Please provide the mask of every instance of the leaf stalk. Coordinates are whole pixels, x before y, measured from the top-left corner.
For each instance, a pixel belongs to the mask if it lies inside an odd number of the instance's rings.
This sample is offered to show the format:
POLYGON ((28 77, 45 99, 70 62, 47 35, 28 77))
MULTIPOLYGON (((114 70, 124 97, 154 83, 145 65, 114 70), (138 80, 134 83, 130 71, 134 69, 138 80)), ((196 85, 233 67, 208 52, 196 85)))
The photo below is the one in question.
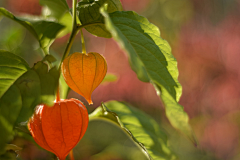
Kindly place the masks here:
POLYGON ((83 33, 81 28, 80 30, 81 31, 81 35, 82 47, 82 53, 86 55, 87 55, 85 44, 83 33))

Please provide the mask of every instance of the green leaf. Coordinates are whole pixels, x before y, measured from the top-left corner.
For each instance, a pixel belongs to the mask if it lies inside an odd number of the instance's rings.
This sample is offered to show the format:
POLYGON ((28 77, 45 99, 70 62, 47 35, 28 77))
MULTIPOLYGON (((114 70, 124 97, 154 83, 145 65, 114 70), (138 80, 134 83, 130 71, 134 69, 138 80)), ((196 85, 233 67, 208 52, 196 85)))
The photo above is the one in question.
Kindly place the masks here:
POLYGON ((4 8, 0 7, 0 16, 2 15, 17 22, 22 25, 29 31, 33 34, 34 37, 38 39, 38 36, 31 24, 29 22, 22 20, 21 19, 16 17, 11 13, 4 8))
POLYGON ((118 78, 116 75, 112 74, 107 74, 104 78, 102 82, 100 83, 103 84, 110 82, 115 82, 118 78))
POLYGON ((16 25, 9 27, 5 30, 2 33, 0 39, 0 48, 4 49, 5 48, 10 51, 14 50, 18 47, 20 46, 23 41, 25 37, 25 29, 21 26, 16 25))
POLYGON ((71 32, 72 30, 72 15, 68 12, 64 14, 59 21, 59 23, 65 26, 65 28, 59 32, 61 33, 58 34, 58 38, 61 37, 62 37, 71 32))
POLYGON ((56 37, 60 30, 61 31, 64 27, 64 26, 58 23, 50 21, 42 20, 35 20, 24 18, 20 18, 16 17, 11 13, 5 9, 0 7, 0 15, 4 15, 4 16, 13 20, 24 26, 28 31, 33 34, 33 35, 39 42, 41 48, 47 53, 48 53, 49 46, 51 45, 53 41, 56 37))
POLYGON ((99 22, 100 24, 92 26, 85 27, 86 30, 92 34, 97 36, 100 37, 111 38, 111 35, 105 27, 104 23, 104 19, 102 15, 99 12, 100 7, 104 5, 102 4, 108 4, 107 12, 111 13, 112 12, 116 11, 120 11, 122 10, 122 6, 120 0, 84 0, 79 2, 77 7, 78 15, 80 21, 82 25, 83 25, 95 22, 99 22))
POLYGON ((20 160, 16 158, 16 154, 14 153, 8 152, 3 155, 0 155, 0 159, 3 160, 20 160))
POLYGON ((22 121, 27 121, 28 119, 32 114, 36 105, 40 104, 41 102, 41 85, 38 74, 34 71, 31 69, 26 72, 19 78, 17 80, 14 85, 17 87, 20 93, 21 101, 22 101, 22 105, 18 106, 15 106, 21 109, 18 115, 14 125, 17 123, 24 122, 22 121))
POLYGON ((42 62, 46 61, 50 63, 57 61, 56 60, 56 58, 52 55, 46 55, 43 59, 42 61, 44 61, 42 62))
POLYGON ((59 78, 60 74, 57 68, 55 67, 51 68, 48 72, 48 68, 47 64, 46 64, 41 61, 39 62, 38 62, 34 65, 33 69, 38 75, 40 80, 41 86, 41 102, 44 102, 46 105, 51 106, 54 104, 55 96, 55 94, 57 90, 59 78))
MULTIPOLYGON (((178 75, 177 62, 173 55, 172 55, 170 46, 165 40, 160 37, 160 33, 158 28, 152 24, 145 18, 132 11, 120 11, 108 14, 102 7, 101 12, 105 18, 106 27, 123 50, 129 55, 132 66, 135 66, 137 60, 141 62, 141 73, 146 72, 148 76, 162 100, 166 109, 166 114, 169 120, 173 127, 177 128, 190 138, 191 142, 192 140, 195 145, 197 143, 191 128, 188 122, 190 117, 185 113, 182 106, 178 104, 179 99, 182 93, 182 88, 178 80, 178 75)), ((137 74, 139 78, 140 76, 138 70, 133 69, 137 74)), ((136 68, 140 69, 139 67, 136 68)))
POLYGON ((7 51, 1 50, 0 51, 0 99, 3 95, 20 76, 26 72, 29 68, 28 64, 20 57, 7 51))
POLYGON ((5 144, 9 142, 12 139, 13 135, 12 133, 13 127, 20 111, 22 105, 21 94, 19 90, 16 85, 12 85, 5 94, 1 97, 0 102, 0 131, 1 129, 0 136, 2 137, 0 140, 0 155, 4 153, 5 151, 5 144))
POLYGON ((117 123, 142 149, 147 155, 149 159, 160 160, 175 160, 176 157, 171 151, 167 145, 167 137, 165 133, 159 126, 156 121, 146 114, 139 110, 125 103, 114 101, 112 101, 102 105, 102 106, 97 108, 93 113, 89 115, 90 120, 99 117, 106 118, 117 123))
POLYGON ((66 4, 66 0, 50 0, 52 1, 46 0, 40 0, 40 4, 44 6, 42 10, 42 13, 45 18, 53 18, 57 20, 57 22, 58 22, 64 26, 66 27, 58 34, 58 37, 62 37, 67 34, 71 32, 72 30, 72 15, 70 14, 70 10, 67 3, 66 4))
POLYGON ((40 44, 41 49, 42 48, 48 52, 49 47, 53 42, 57 36, 60 31, 65 28, 64 26, 58 23, 50 21, 40 20, 35 21, 31 20, 28 20, 32 25, 34 29, 38 35, 38 39, 40 44))
POLYGON ((59 20, 65 13, 69 11, 69 8, 67 3, 66 0, 40 0, 40 4, 47 7, 50 11, 50 15, 48 16, 53 17, 59 20))
POLYGON ((55 67, 49 70, 47 65, 41 61, 35 64, 31 70, 27 63, 23 59, 18 56, 6 51, 0 50, 0 85, 1 83, 0 92, 1 93, 0 100, 0 136, 4 138, 0 138, 0 155, 5 152, 4 148, 5 144, 9 142, 12 138, 12 134, 13 128, 16 124, 25 121, 27 121, 32 114, 35 107, 39 104, 46 104, 50 106, 54 104, 56 90, 58 85, 59 71, 55 67))

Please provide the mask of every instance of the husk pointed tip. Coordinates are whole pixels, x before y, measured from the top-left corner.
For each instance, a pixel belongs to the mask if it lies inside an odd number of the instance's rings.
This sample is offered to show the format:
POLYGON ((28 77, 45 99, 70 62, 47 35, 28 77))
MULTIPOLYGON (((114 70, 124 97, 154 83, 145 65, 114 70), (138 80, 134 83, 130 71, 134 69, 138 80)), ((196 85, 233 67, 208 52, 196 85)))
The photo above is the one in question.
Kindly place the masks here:
POLYGON ((91 99, 88 99, 87 101, 89 105, 92 105, 93 103, 91 99))

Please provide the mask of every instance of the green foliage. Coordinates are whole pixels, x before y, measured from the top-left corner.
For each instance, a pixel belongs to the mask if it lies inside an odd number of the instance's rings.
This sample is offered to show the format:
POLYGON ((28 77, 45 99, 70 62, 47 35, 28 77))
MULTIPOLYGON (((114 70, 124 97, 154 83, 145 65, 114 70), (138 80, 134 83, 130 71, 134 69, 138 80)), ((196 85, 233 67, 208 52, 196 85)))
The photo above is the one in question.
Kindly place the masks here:
POLYGON ((173 160, 177 158, 171 151, 167 145, 167 137, 166 135, 156 122, 156 121, 146 114, 135 108, 125 103, 114 101, 112 101, 102 105, 102 106, 97 108, 90 116, 90 120, 99 117, 106 118, 112 121, 117 123, 142 149, 147 155, 149 159, 160 160, 173 160))
POLYGON ((46 0, 39 0, 40 4, 44 6, 43 11, 43 15, 47 18, 55 19, 56 21, 66 27, 62 30, 60 32, 58 35, 58 37, 61 37, 65 35, 70 32, 71 32, 72 28, 72 17, 70 13, 70 10, 66 1, 67 0, 50 0, 52 1, 46 0))
POLYGON ((129 160, 148 160, 147 156, 142 151, 142 150, 132 139, 126 132, 119 127, 119 125, 105 118, 94 118, 89 121, 89 123, 88 128, 84 136, 74 149, 73 148, 74 158, 77 160, 85 159, 98 160, 110 160, 114 159, 129 160))
POLYGON ((50 106, 53 105, 53 101, 55 100, 55 93, 57 88, 59 76, 59 71, 55 67, 51 68, 48 72, 48 67, 45 63, 41 62, 36 63, 33 68, 30 68, 26 62, 20 57, 11 53, 6 51, 0 50, 0 82, 1 86, 0 91, 0 129, 1 131, 0 136, 5 138, 0 138, 0 154, 4 152, 3 148, 6 143, 12 138, 13 128, 16 123, 19 123, 27 120, 32 114, 36 105, 42 103, 46 104, 50 106))
POLYGON ((17 79, 24 73, 29 69, 29 67, 27 63, 21 58, 9 52, 2 50, 0 50, 0 88, 0 98, 2 97, 4 93, 8 90, 15 81, 17 79))
POLYGON ((25 30, 23 28, 16 25, 14 26, 8 27, 7 30, 3 31, 0 38, 0 48, 2 49, 6 49, 10 51, 14 50, 18 47, 20 46, 23 41, 25 34, 25 30))
POLYGON ((101 12, 105 18, 106 27, 120 46, 129 54, 131 63, 140 80, 144 79, 141 73, 146 73, 155 87, 157 92, 161 98, 166 108, 166 114, 171 124, 176 128, 180 130, 184 133, 195 143, 197 143, 194 137, 193 133, 189 124, 188 123, 188 115, 184 111, 182 106, 178 104, 179 99, 181 95, 182 91, 181 85, 178 81, 178 75, 177 62, 171 53, 171 49, 168 43, 160 37, 160 33, 158 28, 152 24, 145 18, 132 11, 120 11, 108 14, 102 7, 101 12), (136 66, 136 61, 140 61, 141 67, 139 67, 138 62, 136 66))
POLYGON ((58 86, 59 76, 59 72, 56 67, 51 68, 48 72, 48 68, 47 64, 46 64, 41 61, 39 62, 38 62, 34 65, 33 69, 38 75, 40 80, 41 86, 41 90, 40 88, 41 94, 41 101, 50 106, 52 106, 55 99, 55 94, 58 86))
POLYGON ((108 4, 107 12, 111 13, 115 11, 120 11, 122 10, 122 6, 120 1, 118 0, 83 0, 78 3, 77 11, 79 12, 78 15, 80 21, 82 25, 98 22, 99 23, 98 25, 90 26, 85 27, 86 30, 92 34, 100 37, 111 38, 111 35, 105 27, 104 24, 104 20, 103 16, 99 13, 99 10, 102 5, 106 3, 108 4))
POLYGON ((24 18, 15 17, 14 15, 5 9, 4 8, 0 8, 0 15, 4 15, 4 16, 13 20, 24 26, 30 33, 32 33, 35 38, 39 41, 40 47, 44 50, 47 55, 50 44, 51 45, 53 41, 56 37, 60 30, 61 31, 64 27, 64 26, 58 23, 50 21, 42 20, 35 20, 24 18))
POLYGON ((115 82, 118 78, 116 75, 112 74, 106 74, 106 75, 103 80, 102 83, 103 84, 109 82, 115 82))
POLYGON ((46 0, 39 0, 40 4, 47 7, 48 9, 49 11, 50 9, 50 15, 47 16, 52 17, 53 17, 57 19, 59 19, 67 12, 69 12, 69 8, 67 3, 66 0, 50 0, 52 1, 46 0))
POLYGON ((46 55, 43 59, 42 61, 46 61, 50 63, 57 61, 56 60, 56 58, 54 56, 50 55, 46 55))

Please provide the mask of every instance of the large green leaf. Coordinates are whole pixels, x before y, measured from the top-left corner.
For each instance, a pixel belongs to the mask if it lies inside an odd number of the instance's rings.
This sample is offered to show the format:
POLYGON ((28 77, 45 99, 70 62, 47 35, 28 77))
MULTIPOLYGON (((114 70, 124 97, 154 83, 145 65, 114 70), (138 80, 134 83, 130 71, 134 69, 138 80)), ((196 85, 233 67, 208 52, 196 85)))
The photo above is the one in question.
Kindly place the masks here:
POLYGON ((32 33, 35 38, 39 41, 40 47, 44 49, 45 52, 48 52, 48 49, 51 44, 56 37, 59 32, 64 28, 64 26, 58 23, 50 21, 42 20, 35 20, 24 18, 16 17, 11 13, 4 8, 1 8, 0 6, 0 15, 4 15, 4 16, 13 20, 24 26, 24 27, 32 33))
POLYGON ((55 17, 56 19, 60 19, 65 13, 69 11, 69 8, 67 3, 66 0, 40 0, 40 4, 47 7, 50 11, 50 15, 48 16, 55 17))
POLYGON ((61 37, 71 32, 72 28, 72 17, 70 11, 70 10, 66 1, 67 0, 50 0, 52 1, 46 0, 40 0, 40 4, 44 6, 43 9, 42 13, 44 17, 54 19, 65 27, 58 35, 58 37, 61 37))
POLYGON ((5 144, 9 142, 11 139, 13 135, 12 133, 13 127, 20 111, 22 105, 21 94, 19 90, 16 85, 12 85, 5 94, 1 97, 0 102, 0 131, 1 129, 0 136, 1 136, 0 143, 0 155, 4 153, 5 151, 5 144))
POLYGON ((32 25, 38 35, 38 39, 41 47, 42 48, 46 50, 48 50, 49 47, 55 39, 60 31, 64 28, 65 28, 64 26, 58 23, 50 21, 40 20, 34 20, 36 21, 29 20, 29 23, 30 21, 32 25))
POLYGON ((2 50, 0 50, 0 99, 3 95, 19 77, 29 69, 29 67, 27 63, 21 58, 9 52, 2 50))
POLYGON ((127 104, 115 101, 112 101, 102 105, 102 106, 97 108, 90 116, 90 120, 97 117, 101 117, 106 118, 117 123, 134 141, 138 144, 147 155, 149 159, 160 160, 173 160, 177 158, 171 151, 167 145, 167 136, 159 126, 156 121, 146 114, 135 108, 127 104))
POLYGON ((55 99, 55 95, 58 83, 59 75, 59 71, 55 68, 53 68, 48 71, 48 67, 45 63, 41 62, 36 63, 33 68, 30 68, 24 60, 18 56, 6 51, 0 50, 0 64, 1 68, 0 73, 0 82, 2 87, 0 89, 1 96, 0 97, 0 136, 2 137, 0 140, 0 154, 4 153, 4 145, 12 138, 12 134, 13 128, 16 123, 22 122, 28 120, 32 114, 36 105, 41 104, 53 105, 55 99))
POLYGON ((83 0, 79 2, 77 7, 78 15, 80 21, 82 25, 91 23, 95 22, 99 22, 100 24, 92 26, 89 26, 85 27, 86 30, 92 34, 100 37, 111 38, 111 35, 105 27, 104 23, 104 19, 102 15, 100 14, 99 10, 101 6, 106 3, 108 4, 107 12, 111 13, 112 12, 116 11, 120 11, 122 10, 122 6, 120 0, 83 0))
POLYGON ((120 11, 108 14, 103 7, 101 8, 101 12, 105 18, 106 27, 120 46, 130 57, 131 65, 137 67, 137 69, 132 68, 137 74, 139 78, 140 76, 139 69, 141 73, 146 72, 151 81, 155 87, 158 93, 162 100, 166 109, 166 114, 171 124, 176 128, 180 130, 184 133, 196 144, 196 141, 191 128, 188 122, 190 117, 185 113, 182 106, 178 104, 179 99, 182 93, 182 88, 178 80, 178 75, 177 62, 173 55, 172 55, 170 46, 165 40, 160 37, 160 33, 158 28, 152 24, 145 18, 132 11, 120 11), (141 67, 136 65, 135 61, 141 61, 141 67))

